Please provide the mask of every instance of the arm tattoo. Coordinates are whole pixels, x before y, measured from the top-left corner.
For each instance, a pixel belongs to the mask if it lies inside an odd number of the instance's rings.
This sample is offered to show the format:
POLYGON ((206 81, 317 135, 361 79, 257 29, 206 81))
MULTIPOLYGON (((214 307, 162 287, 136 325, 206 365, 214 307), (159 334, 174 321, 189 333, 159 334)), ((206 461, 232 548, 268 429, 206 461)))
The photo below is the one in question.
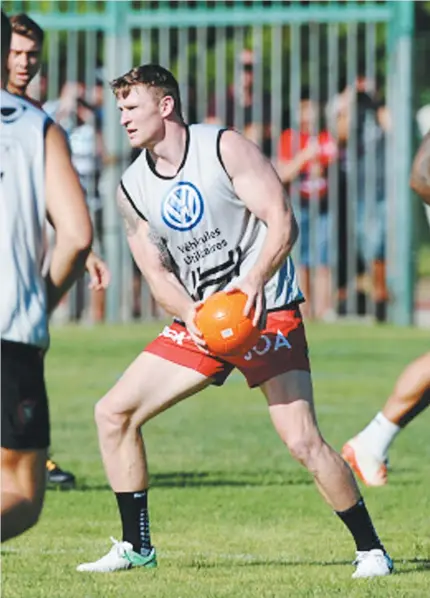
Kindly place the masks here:
POLYGON ((157 249, 159 253, 160 262, 163 268, 170 272, 174 271, 171 255, 163 238, 152 228, 150 228, 148 237, 151 242, 157 249))
POLYGON ((140 218, 126 197, 122 193, 118 193, 117 198, 117 202, 119 209, 121 215, 123 219, 125 224, 125 228, 127 236, 133 236, 137 231, 139 220, 140 218))
POLYGON ((414 160, 411 177, 411 185, 414 190, 425 199, 430 197, 430 131, 424 138, 414 160))

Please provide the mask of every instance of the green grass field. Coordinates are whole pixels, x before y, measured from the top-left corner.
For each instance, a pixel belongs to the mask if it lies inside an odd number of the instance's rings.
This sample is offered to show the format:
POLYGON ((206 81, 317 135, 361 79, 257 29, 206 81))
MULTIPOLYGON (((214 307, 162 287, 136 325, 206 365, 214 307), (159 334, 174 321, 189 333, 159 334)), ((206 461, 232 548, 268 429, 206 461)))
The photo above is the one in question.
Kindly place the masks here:
MULTIPOLYGON (((46 369, 50 394, 54 457, 78 476, 78 489, 69 492, 49 491, 42 519, 34 530, 2 547, 2 595, 6 598, 113 598, 142 596, 154 598, 289 598, 308 597, 375 598, 430 597, 430 410, 417 419, 397 440, 391 454, 392 470, 389 485, 381 489, 362 489, 380 534, 396 562, 397 574, 387 579, 352 581, 354 547, 347 531, 318 496, 308 475, 291 459, 272 429, 260 391, 249 391, 239 375, 234 374, 222 389, 211 388, 148 423, 145 434, 152 478, 150 502, 152 536, 159 553, 159 569, 131 571, 105 575, 77 573, 74 568, 81 562, 98 558, 110 548, 109 535, 121 538, 115 500, 105 480, 98 451, 93 414, 93 406, 160 326, 134 326, 124 327, 55 329, 46 369)), ((405 364, 430 347, 429 331, 350 325, 313 325, 308 328, 320 425, 327 438, 338 450, 379 408, 405 364)))

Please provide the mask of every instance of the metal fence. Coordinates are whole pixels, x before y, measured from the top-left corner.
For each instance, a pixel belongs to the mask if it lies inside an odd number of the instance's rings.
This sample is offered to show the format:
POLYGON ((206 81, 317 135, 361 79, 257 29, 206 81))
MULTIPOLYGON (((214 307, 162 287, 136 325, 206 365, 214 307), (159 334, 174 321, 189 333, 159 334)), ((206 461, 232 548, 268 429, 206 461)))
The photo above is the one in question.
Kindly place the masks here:
MULTIPOLYGON (((101 236, 103 251, 114 277, 106 299, 106 318, 111 321, 158 316, 147 290, 133 268, 115 204, 115 189, 132 156, 120 128, 115 103, 107 82, 138 64, 155 61, 172 70, 179 81, 187 122, 214 121, 236 127, 257 142, 279 170, 289 189, 303 234, 293 253, 309 298, 308 308, 321 318, 338 313, 377 315, 378 305, 389 297, 389 318, 400 324, 411 323, 413 286, 411 201, 408 183, 411 154, 412 121, 411 108, 411 38, 413 30, 413 2, 329 1, 311 2, 289 1, 172 2, 124 1, 43 1, 2 3, 9 14, 25 11, 46 30, 43 68, 33 93, 40 96, 54 115, 66 104, 69 132, 78 152, 86 138, 82 130, 77 134, 77 126, 92 126, 94 135, 87 137, 94 154, 92 181, 86 184, 95 219, 102 217, 101 236), (318 139, 319 153, 292 172, 292 163, 311 139, 318 139)), ((82 284, 71 296, 65 315, 78 318, 89 311, 90 297, 82 284)))

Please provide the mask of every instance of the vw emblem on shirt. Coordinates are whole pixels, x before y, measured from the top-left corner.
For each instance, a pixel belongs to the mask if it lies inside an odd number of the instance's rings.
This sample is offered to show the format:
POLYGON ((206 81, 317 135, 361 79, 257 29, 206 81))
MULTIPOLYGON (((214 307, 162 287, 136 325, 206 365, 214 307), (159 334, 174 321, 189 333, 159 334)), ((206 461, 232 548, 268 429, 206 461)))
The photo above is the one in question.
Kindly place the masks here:
POLYGON ((188 231, 195 227, 200 221, 204 212, 204 203, 200 192, 192 183, 183 181, 176 184, 168 193, 164 199, 162 205, 162 219, 170 228, 180 231, 188 231))

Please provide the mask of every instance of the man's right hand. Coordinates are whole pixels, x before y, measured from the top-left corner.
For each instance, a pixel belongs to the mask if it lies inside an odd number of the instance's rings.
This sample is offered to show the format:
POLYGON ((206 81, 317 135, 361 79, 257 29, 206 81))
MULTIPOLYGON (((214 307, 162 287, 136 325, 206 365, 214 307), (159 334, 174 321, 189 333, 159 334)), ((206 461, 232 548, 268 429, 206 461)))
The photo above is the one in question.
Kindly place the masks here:
POLYGON ((191 304, 181 319, 183 320, 188 332, 190 335, 193 341, 202 352, 208 353, 208 349, 205 341, 202 334, 195 324, 195 319, 198 309, 203 305, 203 301, 191 304))

